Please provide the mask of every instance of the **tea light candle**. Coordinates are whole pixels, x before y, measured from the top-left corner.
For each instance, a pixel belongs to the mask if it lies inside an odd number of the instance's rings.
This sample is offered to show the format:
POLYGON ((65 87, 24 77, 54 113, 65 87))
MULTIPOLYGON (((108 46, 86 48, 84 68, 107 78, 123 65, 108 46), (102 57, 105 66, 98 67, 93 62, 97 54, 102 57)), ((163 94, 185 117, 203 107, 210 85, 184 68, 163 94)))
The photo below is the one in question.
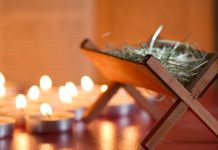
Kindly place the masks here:
POLYGON ((30 104, 29 104, 27 108, 27 102, 26 97, 22 94, 18 94, 15 99, 15 102, 14 99, 10 101, 14 102, 13 103, 4 105, 0 110, 0 112, 2 115, 10 117, 15 119, 16 122, 15 123, 16 126, 23 127, 25 123, 24 117, 27 113, 34 112, 38 110, 38 107, 34 106, 36 105, 30 104))
POLYGON ((65 132, 71 130, 72 126, 73 113, 63 112, 53 112, 52 108, 51 107, 48 103, 42 103, 40 106, 40 110, 41 114, 39 113, 30 114, 25 117, 26 123, 26 128, 29 132, 34 133, 44 134, 49 133, 58 133, 65 132))
POLYGON ((52 86, 53 85, 52 80, 48 75, 43 75, 40 79, 39 84, 40 90, 40 94, 38 102, 51 102, 58 99, 58 89, 52 86))
POLYGON ((18 87, 15 83, 8 81, 6 83, 6 80, 3 74, 0 72, 0 99, 2 99, 6 97, 9 97, 14 96, 19 92, 22 90, 22 89, 18 87))
POLYGON ((0 135, 0 139, 3 138, 11 136, 13 132, 15 121, 13 118, 5 117, 1 116, 0 119, 0 132, 1 130, 0 135))
MULTIPOLYGON (((25 108, 26 110, 27 102, 25 96, 23 94, 19 94, 16 96, 15 103, 16 108, 13 110, 8 110, 8 112, 4 115, 9 116, 15 119, 16 121, 16 125, 19 126, 23 126, 24 124, 25 108)), ((11 109, 13 109, 12 107, 11 109)))
POLYGON ((76 88, 74 84, 71 82, 69 82, 64 85, 66 86, 61 86, 59 89, 59 97, 60 101, 56 103, 56 105, 54 106, 56 106, 58 110, 71 112, 72 113, 74 114, 74 119, 77 120, 81 119, 84 111, 85 110, 84 105, 83 107, 80 103, 80 100, 75 100, 74 101, 73 96, 76 92, 75 93, 76 88))

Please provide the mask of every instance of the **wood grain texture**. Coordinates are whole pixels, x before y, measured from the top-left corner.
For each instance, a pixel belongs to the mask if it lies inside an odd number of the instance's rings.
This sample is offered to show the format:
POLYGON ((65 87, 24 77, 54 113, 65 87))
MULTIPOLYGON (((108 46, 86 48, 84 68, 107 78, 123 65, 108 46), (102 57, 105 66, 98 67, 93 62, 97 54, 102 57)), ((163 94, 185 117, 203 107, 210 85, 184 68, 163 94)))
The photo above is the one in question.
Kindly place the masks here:
POLYGON ((82 51, 90 60, 101 72, 109 81, 124 83, 149 89, 163 94, 170 95, 170 97, 173 93, 169 92, 167 88, 163 86, 161 82, 155 77, 153 75, 144 65, 145 64, 136 63, 132 62, 112 56, 102 53, 96 51, 88 50, 82 50, 82 51))
MULTIPOLYGON (((182 99, 178 99, 171 107, 167 112, 155 126, 142 142, 142 146, 146 148, 147 149, 153 149, 154 147, 167 133, 183 115, 187 110, 190 107, 180 100, 182 99)), ((194 97, 197 98, 207 89, 213 80, 217 78, 218 70, 217 64, 218 64, 216 60, 214 60, 218 58, 216 56, 218 53, 208 62, 201 74, 198 75, 198 76, 188 88, 191 92, 194 97)), ((212 118, 212 122, 210 122, 211 120, 207 123, 206 124, 207 127, 211 125, 215 130, 215 132, 212 128, 213 133, 214 131, 217 136, 217 121, 209 114, 210 117, 208 119, 212 118)), ((200 104, 199 102, 197 105, 200 104)), ((205 123, 204 120, 203 123, 205 123)), ((208 116, 208 111, 207 114, 208 116)), ((197 115, 199 118, 198 114, 197 115)))
MULTIPOLYGON (((161 139, 184 113, 185 113, 189 107, 201 121, 218 137, 218 123, 216 119, 197 101, 198 97, 202 95, 217 78, 218 72, 217 62, 217 57, 218 53, 214 54, 202 71, 193 81, 187 89, 156 59, 152 56, 146 56, 144 63, 137 63, 129 61, 102 53, 96 48, 94 46, 92 51, 92 44, 87 44, 83 43, 82 48, 88 48, 83 50, 83 51, 103 74, 106 70, 105 76, 110 80, 115 82, 124 83, 130 84, 152 89, 152 90, 156 91, 160 90, 159 87, 152 87, 147 85, 144 81, 148 81, 152 83, 158 83, 163 86, 176 96, 178 99, 159 122, 151 132, 145 139, 142 144, 146 149, 152 149, 161 139), (136 79, 133 81, 125 76, 127 75, 136 79), (151 80, 151 76, 152 77, 157 80, 151 80), (144 69, 140 68, 144 66, 144 69), (140 76, 141 73, 144 76, 140 76), (147 77, 146 74, 150 74, 147 77), (141 81, 144 84, 140 84, 141 81)), ((85 42, 90 43, 87 39, 85 42)))
MULTIPOLYGON (((216 119, 197 101, 196 100, 190 92, 172 75, 160 64, 158 60, 157 61, 154 57, 150 57, 150 59, 148 59, 147 63, 149 66, 156 74, 163 82, 164 80, 165 85, 173 92, 182 100, 186 103, 189 107, 203 122, 204 123, 217 135, 218 135, 218 123, 216 119)), ((207 87, 207 85, 206 83, 208 83, 215 78, 216 78, 218 70, 216 61, 214 61, 209 70, 207 76, 203 76, 198 80, 203 79, 200 81, 204 83, 203 84, 204 86, 198 86, 199 89, 196 91, 200 92, 202 87, 203 89, 207 87), (204 81, 206 80, 207 82, 204 81)), ((200 84, 201 85, 202 85, 202 83, 200 84)))

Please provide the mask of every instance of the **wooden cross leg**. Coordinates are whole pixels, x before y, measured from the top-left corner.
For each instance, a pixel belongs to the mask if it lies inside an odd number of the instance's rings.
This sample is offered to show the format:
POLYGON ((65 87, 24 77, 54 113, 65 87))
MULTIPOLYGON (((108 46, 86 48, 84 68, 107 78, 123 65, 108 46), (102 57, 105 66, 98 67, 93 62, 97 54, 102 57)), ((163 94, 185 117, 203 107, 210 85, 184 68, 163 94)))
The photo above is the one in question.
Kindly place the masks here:
POLYGON ((152 57, 148 59, 147 64, 151 70, 162 82, 162 83, 178 97, 177 101, 173 104, 167 112, 155 126, 146 137, 142 143, 142 146, 147 149, 153 149, 154 147, 167 133, 175 124, 178 119, 186 112, 189 107, 199 119, 218 137, 218 123, 216 119, 197 101, 197 98, 201 96, 218 77, 218 65, 217 54, 207 64, 202 72, 190 85, 187 89, 180 84, 158 61, 152 57))
POLYGON ((112 97, 116 93, 118 89, 122 87, 133 97, 135 101, 138 105, 140 107, 148 112, 154 120, 156 120, 160 118, 160 113, 158 109, 153 105, 149 104, 149 103, 144 97, 137 89, 132 86, 125 84, 114 82, 109 85, 108 90, 103 93, 99 96, 97 100, 85 113, 83 117, 83 120, 88 123, 91 122, 94 117, 97 116, 106 105, 112 97))

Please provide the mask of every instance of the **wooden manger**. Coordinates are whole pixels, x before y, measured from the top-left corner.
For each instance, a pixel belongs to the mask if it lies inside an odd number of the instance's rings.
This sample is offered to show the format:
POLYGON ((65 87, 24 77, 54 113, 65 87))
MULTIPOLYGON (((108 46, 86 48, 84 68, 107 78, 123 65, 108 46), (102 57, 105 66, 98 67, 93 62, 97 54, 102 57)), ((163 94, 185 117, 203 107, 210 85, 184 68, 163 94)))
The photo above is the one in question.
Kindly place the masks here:
POLYGON ((138 63, 126 60, 101 52, 90 40, 86 39, 81 45, 82 51, 91 61, 103 74, 106 78, 110 80, 111 82, 107 91, 101 95, 93 105, 89 109, 84 115, 83 119, 87 122, 90 122, 96 115, 100 113, 103 108, 120 87, 124 87, 129 94, 134 98, 136 103, 141 107, 149 112, 154 119, 158 119, 159 115, 159 110, 154 106, 148 103, 138 90, 133 86, 137 86, 152 90, 169 96, 173 96, 177 99, 174 103, 158 122, 149 133, 142 142, 142 146, 146 149, 153 149, 156 144, 160 141, 175 124, 184 113, 189 109, 218 137, 218 123, 216 119, 204 108, 198 100, 207 90, 213 82, 217 79, 218 75, 218 53, 214 54, 209 61, 204 67, 202 71, 197 76, 186 88, 162 65, 159 61, 149 54, 142 63, 138 63))

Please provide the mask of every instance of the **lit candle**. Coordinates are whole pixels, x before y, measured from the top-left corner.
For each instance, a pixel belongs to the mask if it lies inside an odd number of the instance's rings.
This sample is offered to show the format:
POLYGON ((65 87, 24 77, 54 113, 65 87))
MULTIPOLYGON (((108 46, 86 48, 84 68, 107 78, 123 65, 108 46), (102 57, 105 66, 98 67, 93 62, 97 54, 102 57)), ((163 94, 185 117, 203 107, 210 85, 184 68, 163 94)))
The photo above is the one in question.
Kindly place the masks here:
POLYGON ((92 91, 94 87, 94 83, 90 77, 85 75, 85 77, 84 75, 81 79, 81 85, 83 90, 87 92, 92 92, 92 91))
POLYGON ((4 85, 0 84, 0 99, 3 99, 6 95, 6 89, 4 85))
POLYGON ((39 83, 40 87, 40 95, 38 100, 36 101, 40 103, 44 102, 48 102, 51 103, 57 100, 58 100, 58 89, 52 86, 53 83, 52 82, 51 78, 47 75, 43 75, 40 79, 39 83))
POLYGON ((39 99, 40 93, 39 87, 35 85, 33 85, 33 87, 32 85, 28 91, 27 95, 28 99, 30 99, 32 101, 37 101, 39 99))
POLYGON ((73 99, 77 94, 77 90, 75 85, 74 84, 70 84, 73 82, 69 82, 64 85, 66 86, 61 86, 59 89, 59 96, 61 104, 60 103, 56 103, 56 106, 58 110, 71 112, 74 113, 74 116, 76 120, 78 120, 82 118, 83 113, 85 110, 84 106, 82 104, 81 106, 81 101, 79 100, 73 100, 73 99))
POLYGON ((5 85, 6 80, 5 79, 4 75, 0 72, 0 85, 5 85))
POLYGON ((40 83, 39 81, 40 85, 40 88, 41 90, 47 92, 45 91, 49 91, 52 87, 52 82, 51 78, 47 75, 43 75, 40 79, 40 83))
POLYGON ((65 86, 61 86, 59 89, 59 96, 60 100, 64 103, 71 103, 72 102, 72 98, 71 94, 69 90, 70 90, 69 87, 67 89, 65 86))
POLYGON ((6 80, 3 74, 0 72, 0 89, 1 87, 0 91, 0 95, 2 95, 3 93, 4 97, 8 96, 7 97, 15 96, 21 89, 16 85, 12 82, 8 81, 6 83, 6 80), (4 86, 4 90, 3 88, 4 86))
POLYGON ((90 103, 92 103, 96 100, 100 93, 100 89, 99 86, 96 86, 90 77, 85 75, 81 79, 81 87, 78 87, 78 95, 74 98, 79 100, 81 100, 79 101, 84 100, 85 104, 89 105, 90 107, 90 103))
POLYGON ((65 85, 66 90, 70 93, 71 97, 76 97, 78 94, 78 90, 76 86, 73 82, 67 82, 65 85))
POLYGON ((100 89, 103 94, 106 90, 107 92, 108 86, 109 85, 104 84, 102 85, 101 85, 100 89))
POLYGON ((50 133, 59 133, 63 132, 70 131, 72 127, 72 123, 73 115, 72 113, 64 112, 53 112, 52 108, 51 107, 48 103, 42 103, 40 106, 40 112, 42 113, 34 113, 30 114, 25 117, 26 121, 26 127, 29 132, 36 133, 43 133, 41 134, 50 133))
POLYGON ((13 132, 14 128, 15 120, 12 118, 0 116, 0 132, 1 130, 0 135, 0 139, 3 138, 11 136, 13 132))
POLYGON ((25 111, 27 104, 27 102, 25 96, 22 94, 18 94, 16 97, 15 102, 15 106, 13 105, 7 105, 4 107, 2 109, 1 113, 6 116, 14 118, 16 121, 16 125, 19 126, 23 126, 24 124, 24 116, 26 112, 26 109, 25 111))

